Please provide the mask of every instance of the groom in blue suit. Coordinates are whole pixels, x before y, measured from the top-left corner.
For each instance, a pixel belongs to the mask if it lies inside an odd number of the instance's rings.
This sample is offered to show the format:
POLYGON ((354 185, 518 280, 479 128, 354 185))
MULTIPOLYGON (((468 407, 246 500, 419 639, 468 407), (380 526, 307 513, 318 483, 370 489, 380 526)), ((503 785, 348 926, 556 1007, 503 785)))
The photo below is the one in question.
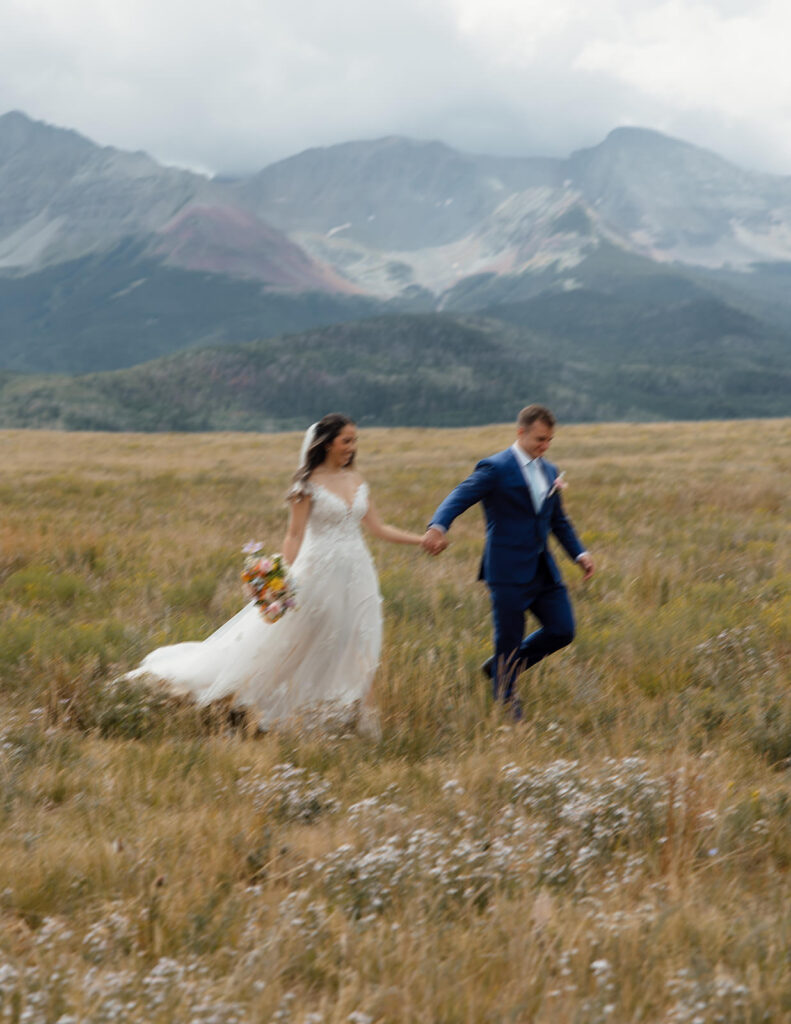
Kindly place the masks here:
POLYGON ((479 576, 489 587, 494 629, 494 656, 484 664, 483 670, 492 680, 494 698, 509 707, 515 720, 521 718, 521 705, 513 690, 517 674, 573 641, 574 618, 568 594, 547 543, 551 531, 571 558, 579 564, 587 581, 595 571, 592 558, 584 549, 562 507, 560 492, 563 482, 554 465, 542 458, 552 441, 556 421, 552 412, 542 405, 530 405, 521 411, 517 420, 517 438, 511 447, 480 461, 470 476, 457 486, 437 508, 422 543, 431 554, 439 554, 447 545, 447 533, 454 519, 474 504, 482 502, 486 519, 486 542, 479 576), (531 611, 541 626, 524 639, 525 613, 531 611))

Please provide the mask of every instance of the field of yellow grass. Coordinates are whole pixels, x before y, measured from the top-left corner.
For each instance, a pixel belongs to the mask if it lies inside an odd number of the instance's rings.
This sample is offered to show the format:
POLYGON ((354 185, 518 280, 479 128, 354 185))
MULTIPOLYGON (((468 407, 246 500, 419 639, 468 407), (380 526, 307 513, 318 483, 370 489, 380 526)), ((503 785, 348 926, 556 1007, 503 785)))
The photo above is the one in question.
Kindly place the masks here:
MULTIPOLYGON (((0 432, 0 816, 0 1022, 35 1024, 294 1022, 298 1024, 653 1022, 703 1024, 791 1020, 791 699, 790 420, 560 427, 550 457, 567 472, 566 508, 598 565, 590 583, 559 553, 579 622, 576 642, 520 679, 527 720, 513 729, 492 708, 478 666, 491 651, 488 600, 476 577, 483 530, 477 509, 456 522, 447 553, 433 560, 412 548, 371 543, 384 596, 385 646, 376 684, 383 739, 286 731, 253 737, 229 728, 223 711, 199 711, 142 688, 105 684, 161 643, 204 637, 241 607, 240 546, 254 536, 278 550, 286 519, 282 501, 301 440, 295 434, 131 435, 0 432)), ((361 430, 359 462, 384 520, 421 532, 439 500, 482 456, 510 444, 513 429, 507 425, 461 430, 361 430)))

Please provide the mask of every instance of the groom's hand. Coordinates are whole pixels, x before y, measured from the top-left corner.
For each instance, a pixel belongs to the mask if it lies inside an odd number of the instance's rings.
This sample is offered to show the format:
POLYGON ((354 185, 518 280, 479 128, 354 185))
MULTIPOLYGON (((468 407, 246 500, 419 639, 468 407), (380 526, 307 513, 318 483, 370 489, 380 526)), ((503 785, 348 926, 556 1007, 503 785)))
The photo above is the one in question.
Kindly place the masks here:
POLYGON ((580 566, 584 574, 582 579, 586 581, 591 578, 594 572, 594 565, 592 557, 587 553, 583 553, 577 560, 577 564, 580 566))
POLYGON ((449 542, 445 533, 433 527, 429 527, 424 535, 421 543, 424 550, 433 555, 437 555, 447 548, 449 542))

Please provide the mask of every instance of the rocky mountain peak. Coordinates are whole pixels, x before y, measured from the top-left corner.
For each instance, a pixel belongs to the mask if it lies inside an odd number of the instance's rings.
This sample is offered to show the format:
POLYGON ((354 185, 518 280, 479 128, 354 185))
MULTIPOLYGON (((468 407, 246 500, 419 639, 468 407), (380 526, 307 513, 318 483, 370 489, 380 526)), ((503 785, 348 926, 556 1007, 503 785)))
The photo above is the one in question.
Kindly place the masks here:
MULTIPOLYGON (((746 171, 708 150, 652 130, 637 128, 619 128, 610 133, 600 145, 573 153, 568 162, 570 179, 606 225, 622 238, 623 244, 653 258, 713 266, 744 265, 760 258, 759 253, 777 252, 777 226, 791 217, 791 180, 746 171)), ((787 240, 781 247, 788 252, 787 240)))
POLYGON ((67 168, 85 159, 100 148, 74 130, 55 127, 40 121, 35 121, 20 111, 12 111, 0 116, 0 175, 11 163, 10 172, 18 176, 23 168, 36 166, 56 160, 64 162, 67 168))

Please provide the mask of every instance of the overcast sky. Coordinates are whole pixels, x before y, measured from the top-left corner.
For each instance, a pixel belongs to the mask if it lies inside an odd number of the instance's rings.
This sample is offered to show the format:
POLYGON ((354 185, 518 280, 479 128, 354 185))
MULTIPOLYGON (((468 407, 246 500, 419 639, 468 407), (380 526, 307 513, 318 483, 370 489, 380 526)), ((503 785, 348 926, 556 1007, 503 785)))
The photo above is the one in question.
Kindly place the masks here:
POLYGON ((649 126, 712 149, 747 167, 791 175, 791 4, 786 0, 390 0, 54 0, 0 0, 0 113, 17 108, 38 119, 76 129, 101 144, 145 150, 161 161, 219 173, 245 173, 312 146, 397 134, 438 139, 465 150, 510 155, 561 155, 597 143, 617 125, 649 126))

